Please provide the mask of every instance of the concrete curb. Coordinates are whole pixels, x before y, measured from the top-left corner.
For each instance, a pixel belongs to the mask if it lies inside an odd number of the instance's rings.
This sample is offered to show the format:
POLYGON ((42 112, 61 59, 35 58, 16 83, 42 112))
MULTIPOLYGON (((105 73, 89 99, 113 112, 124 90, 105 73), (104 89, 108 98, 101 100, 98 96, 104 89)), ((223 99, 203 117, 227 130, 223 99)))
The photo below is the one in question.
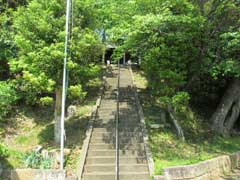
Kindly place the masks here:
POLYGON ((103 80, 104 82, 101 88, 101 94, 98 98, 95 105, 92 110, 91 116, 91 120, 89 121, 86 133, 86 137, 84 141, 82 149, 80 155, 80 159, 78 163, 77 174, 78 179, 80 180, 82 179, 82 175, 84 170, 84 167, 86 159, 89 146, 90 140, 92 135, 93 127, 93 122, 95 121, 98 109, 101 103, 102 98, 104 90, 104 88, 106 84, 106 78, 104 75, 103 80))
POLYGON ((148 144, 149 137, 145 122, 144 118, 144 114, 140 102, 137 91, 137 89, 134 83, 134 77, 131 66, 129 66, 129 71, 130 71, 133 83, 133 87, 136 100, 137 105, 138 113, 142 127, 143 136, 144 146, 146 153, 148 164, 148 165, 150 176, 153 176, 154 174, 154 162, 152 156, 152 154, 150 148, 148 144))
POLYGON ((44 170, 38 169, 17 169, 15 170, 3 170, 1 175, 0 178, 0 179, 2 178, 8 180, 45 180, 56 180, 54 179, 61 180, 65 180, 66 178, 66 172, 63 170, 55 170, 47 169, 49 170, 42 169, 44 170))
POLYGON ((204 180, 215 179, 219 179, 220 176, 224 176, 225 172, 226 173, 232 172, 230 171, 237 168, 240 166, 240 152, 239 152, 229 155, 224 155, 219 157, 194 164, 191 165, 179 166, 164 168, 163 171, 163 175, 161 176, 154 176, 154 180, 204 180))

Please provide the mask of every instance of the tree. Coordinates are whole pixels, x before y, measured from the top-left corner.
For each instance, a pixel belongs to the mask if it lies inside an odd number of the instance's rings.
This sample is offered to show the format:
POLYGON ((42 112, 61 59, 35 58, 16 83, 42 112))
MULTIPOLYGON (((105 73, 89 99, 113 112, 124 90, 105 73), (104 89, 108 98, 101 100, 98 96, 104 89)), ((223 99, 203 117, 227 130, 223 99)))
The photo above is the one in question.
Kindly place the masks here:
POLYGON ((238 88, 239 68, 238 64, 239 58, 236 53, 239 53, 238 38, 240 10, 239 2, 234 0, 227 1, 227 0, 222 1, 218 0, 208 1, 202 0, 197 3, 202 15, 205 19, 204 23, 204 27, 201 38, 201 45, 198 51, 198 60, 195 64, 199 70, 195 70, 193 75, 188 84, 193 87, 196 82, 201 82, 199 91, 204 91, 203 86, 207 87, 208 91, 212 88, 215 88, 215 94, 217 97, 222 96, 219 104, 216 110, 213 114, 210 121, 211 121, 213 130, 217 133, 224 136, 228 136, 239 116, 238 109, 238 88), (223 89, 224 85, 226 89, 225 93, 218 93, 216 90, 223 89), (210 79, 211 83, 207 83, 207 79, 210 79))
POLYGON ((0 50, 1 48, 0 55, 0 80, 4 80, 8 79, 9 75, 9 71, 8 60, 15 55, 16 51, 16 50, 14 47, 13 36, 12 32, 11 27, 9 27, 10 22, 10 18, 7 14, 6 12, 0 14, 0 50))
MULTIPOLYGON (((15 40, 18 50, 18 57, 11 60, 10 64, 12 72, 14 72, 17 76, 16 83, 27 103, 32 104, 39 103, 40 99, 54 94, 55 98, 55 142, 60 143, 60 126, 61 104, 61 91, 63 59, 64 40, 65 32, 65 5, 63 1, 55 0, 51 1, 45 0, 33 0, 25 7, 20 7, 14 16, 14 26, 16 33, 15 40)), ((74 70, 75 79, 69 79, 70 86, 71 85, 83 84, 87 82, 83 69, 91 69, 93 66, 89 63, 96 62, 96 58, 100 53, 96 50, 101 48, 101 44, 95 32, 89 28, 94 28, 91 14, 94 14, 92 9, 87 4, 77 0, 74 7, 75 25, 73 31, 73 38, 71 41, 71 45, 72 57, 68 61, 68 66, 69 74, 74 70), (83 77, 78 79, 77 77, 83 77)))
POLYGON ((1 2, 0 0, 1 5, 0 10, 0 50, 1 48, 0 55, 0 80, 6 80, 8 79, 10 75, 8 62, 12 57, 16 57, 17 51, 14 41, 14 35, 12 25, 13 12, 17 7, 22 5, 26 3, 25 1, 18 2, 7 0, 9 1, 5 1, 1 2))
POLYGON ((240 68, 239 63, 240 45, 239 47, 240 39, 239 19, 240 17, 240 6, 239 2, 235 1, 224 1, 218 5, 215 9, 214 15, 221 18, 216 22, 217 26, 215 30, 217 35, 218 42, 216 45, 217 47, 215 53, 216 57, 212 65, 211 71, 213 76, 220 79, 225 78, 230 79, 228 87, 221 100, 215 112, 212 116, 211 120, 213 124, 213 129, 218 133, 224 136, 229 136, 232 129, 235 123, 238 119, 240 114, 240 100, 239 98, 240 94, 239 90, 240 86, 239 79, 240 75, 239 72, 240 68))
MULTIPOLYGON (((239 1, 233 0, 226 0, 222 1, 218 0, 209 1, 203 0, 194 0, 190 1, 184 0, 179 1, 173 0, 164 1, 160 0, 149 1, 143 0, 138 1, 123 1, 120 3, 117 1, 100 1, 106 3, 104 7, 112 7, 104 16, 107 20, 108 24, 107 29, 108 34, 112 35, 111 40, 120 45, 115 52, 122 54, 124 50, 129 50, 133 56, 141 56, 143 61, 142 67, 148 80, 151 93, 155 100, 164 99, 165 103, 173 105, 175 97, 179 96, 179 92, 187 93, 194 99, 204 99, 209 98, 210 94, 214 93, 215 97, 223 96, 218 92, 225 87, 229 87, 225 92, 216 111, 212 116, 211 121, 213 130, 222 135, 228 135, 239 116, 238 98, 239 60, 239 1), (108 17, 113 12, 114 16, 108 17)), ((214 101, 219 100, 215 98, 214 101)))

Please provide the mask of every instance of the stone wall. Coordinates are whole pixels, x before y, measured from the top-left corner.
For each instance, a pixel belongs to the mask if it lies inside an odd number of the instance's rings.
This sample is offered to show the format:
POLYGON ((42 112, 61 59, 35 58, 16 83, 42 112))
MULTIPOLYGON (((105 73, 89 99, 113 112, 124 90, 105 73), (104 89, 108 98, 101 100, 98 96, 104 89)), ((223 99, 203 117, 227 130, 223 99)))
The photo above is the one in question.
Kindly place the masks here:
POLYGON ((64 180, 66 179, 65 174, 66 174, 65 171, 59 170, 49 170, 31 169, 18 169, 14 170, 3 170, 1 174, 0 175, 0 179, 3 180, 64 180))
POLYGON ((217 179, 221 176, 240 166, 240 152, 230 155, 226 155, 222 156, 212 159, 195 164, 192 165, 178 166, 166 168, 163 169, 163 175, 161 176, 154 176, 154 180, 204 180, 217 179))

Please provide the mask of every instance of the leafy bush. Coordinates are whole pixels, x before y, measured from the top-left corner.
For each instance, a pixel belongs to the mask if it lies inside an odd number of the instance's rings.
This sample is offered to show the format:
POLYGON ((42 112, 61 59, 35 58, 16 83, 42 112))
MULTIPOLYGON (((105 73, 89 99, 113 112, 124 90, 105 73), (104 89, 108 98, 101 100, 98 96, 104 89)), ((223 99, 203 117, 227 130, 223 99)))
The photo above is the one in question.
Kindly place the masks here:
POLYGON ((40 153, 33 151, 32 152, 26 153, 23 157, 23 161, 26 167, 29 168, 36 168, 47 169, 51 168, 52 163, 51 158, 44 158, 40 153))
POLYGON ((0 143, 0 159, 5 158, 9 155, 8 149, 4 144, 0 143))
POLYGON ((179 92, 174 96, 172 98, 172 103, 175 108, 180 112, 181 112, 185 113, 187 105, 188 105, 190 98, 189 94, 186 92, 179 92))
POLYGON ((52 104, 53 102, 53 98, 51 97, 47 97, 49 96, 40 98, 40 102, 42 106, 47 106, 52 104))
POLYGON ((21 98, 25 99, 26 103, 30 105, 42 104, 43 105, 49 105, 50 101, 51 101, 49 97, 40 97, 45 93, 51 93, 54 91, 55 81, 51 79, 48 79, 45 73, 39 73, 38 76, 36 76, 28 71, 23 71, 23 75, 21 78, 17 79, 18 86, 20 87, 19 92, 21 92, 22 96, 21 98))
POLYGON ((80 84, 78 85, 74 85, 69 87, 68 89, 68 93, 69 99, 75 102, 81 102, 85 97, 87 93, 82 90, 82 86, 80 84))
POLYGON ((16 100, 17 98, 17 96, 15 90, 7 83, 3 81, 0 81, 0 120, 1 120, 11 111, 12 107, 12 106, 16 100))

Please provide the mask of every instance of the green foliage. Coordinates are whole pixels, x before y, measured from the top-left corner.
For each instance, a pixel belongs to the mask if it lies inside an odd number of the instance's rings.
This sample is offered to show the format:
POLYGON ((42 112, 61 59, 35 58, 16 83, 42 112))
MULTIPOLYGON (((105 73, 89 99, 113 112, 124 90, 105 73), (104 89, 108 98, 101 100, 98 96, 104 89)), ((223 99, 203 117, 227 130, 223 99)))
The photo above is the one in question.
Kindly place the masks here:
POLYGON ((214 65, 212 72, 213 71, 212 75, 215 77, 220 74, 224 77, 225 76, 231 76, 240 77, 239 71, 240 67, 239 61, 240 45, 240 29, 237 30, 239 31, 231 32, 227 32, 223 34, 220 36, 222 45, 223 47, 222 46, 223 51, 222 51, 224 59, 222 59, 220 63, 214 65), (215 69, 215 73, 214 75, 214 71, 215 69))
POLYGON ((2 143, 0 143, 0 160, 9 156, 9 152, 7 147, 2 143))
POLYGON ((33 151, 32 152, 26 153, 23 157, 23 161, 26 167, 29 168, 34 168, 49 169, 51 168, 52 160, 49 158, 44 158, 40 153, 33 151))
POLYGON ((101 41, 97 34, 95 32, 88 28, 84 28, 86 29, 80 31, 78 28, 74 28, 73 30, 73 34, 71 48, 72 56, 72 60, 80 65, 85 66, 92 63, 97 63, 101 54, 102 51, 103 53, 103 47, 101 43, 101 41))
POLYGON ((186 92, 177 92, 177 94, 172 97, 172 105, 180 112, 184 113, 186 112, 186 108, 189 104, 190 97, 188 93, 186 92))
POLYGON ((183 1, 185 6, 168 2, 164 5, 167 8, 160 14, 154 14, 150 13, 146 15, 135 16, 133 25, 124 46, 131 49, 132 52, 136 52, 144 58, 142 66, 143 70, 148 82, 148 86, 151 93, 155 99, 160 99, 160 103, 162 103, 165 108, 169 103, 179 110, 183 108, 182 103, 189 100, 189 96, 186 92, 182 93, 180 92, 186 84, 190 73, 189 64, 193 63, 197 57, 198 42, 198 38, 200 35, 203 28, 204 18, 197 14, 196 10, 191 3, 183 1))
POLYGON ((40 97, 40 102, 42 106, 48 106, 52 104, 53 102, 53 98, 51 97, 42 97, 41 99, 40 97))
POLYGON ((163 130, 160 132, 156 130, 152 130, 150 134, 150 147, 152 151, 154 160, 155 170, 155 174, 163 174, 163 168, 175 166, 185 165, 189 165, 204 161, 210 159, 223 155, 230 154, 239 151, 239 143, 240 145, 239 137, 234 137, 225 139, 218 137, 212 137, 206 132, 202 133, 202 137, 189 136, 189 141, 183 143, 169 130, 163 130))
POLYGON ((0 121, 3 120, 4 116, 5 118, 7 114, 11 112, 12 108, 12 104, 13 106, 17 99, 16 91, 15 93, 15 91, 10 84, 7 83, 3 81, 0 81, 0 121))
POLYGON ((86 89, 88 82, 98 77, 100 77, 99 76, 101 72, 101 67, 98 65, 91 63, 89 63, 84 66, 78 65, 72 68, 70 73, 69 74, 71 82, 75 82, 74 85, 77 84, 81 84, 83 87, 83 89, 86 89))
MULTIPOLYGON (((29 104, 33 105, 42 103, 44 99, 41 99, 47 95, 54 96, 55 90, 61 87, 64 52, 65 20, 65 2, 56 0, 52 1, 40 0, 42 1, 34 0, 29 2, 28 7, 20 7, 14 14, 14 19, 13 26, 16 32, 15 36, 15 40, 18 50, 18 56, 10 61, 10 67, 12 72, 17 75, 15 83, 22 98, 29 104)), ((77 0, 74 7, 74 27, 72 31, 73 35, 70 42, 71 57, 68 58, 69 84, 72 85, 81 84, 91 79, 94 70, 94 66, 89 64, 97 62, 102 51, 102 46, 96 32, 93 31, 94 25, 90 15, 93 10, 88 4, 88 2, 83 3, 77 0)))
MULTIPOLYGON (((12 19, 11 14, 12 16, 12 12, 9 8, 8 10, 1 13, 0 11, 0 50, 1 48, 0 55, 0 80, 7 80, 5 79, 9 78, 9 69, 8 62, 10 58, 15 57, 17 52, 16 49, 13 36, 13 28, 9 25, 11 25, 12 19)), ((0 10, 1 12, 1 7, 0 10)))
POLYGON ((46 126, 45 127, 37 136, 37 139, 39 139, 39 143, 41 143, 41 144, 46 146, 50 144, 50 143, 54 141, 54 124, 50 124, 46 126))
POLYGON ((82 87, 80 84, 79 85, 71 86, 68 88, 68 95, 69 99, 76 102, 80 102, 84 99, 87 94, 86 92, 83 92, 82 87))

